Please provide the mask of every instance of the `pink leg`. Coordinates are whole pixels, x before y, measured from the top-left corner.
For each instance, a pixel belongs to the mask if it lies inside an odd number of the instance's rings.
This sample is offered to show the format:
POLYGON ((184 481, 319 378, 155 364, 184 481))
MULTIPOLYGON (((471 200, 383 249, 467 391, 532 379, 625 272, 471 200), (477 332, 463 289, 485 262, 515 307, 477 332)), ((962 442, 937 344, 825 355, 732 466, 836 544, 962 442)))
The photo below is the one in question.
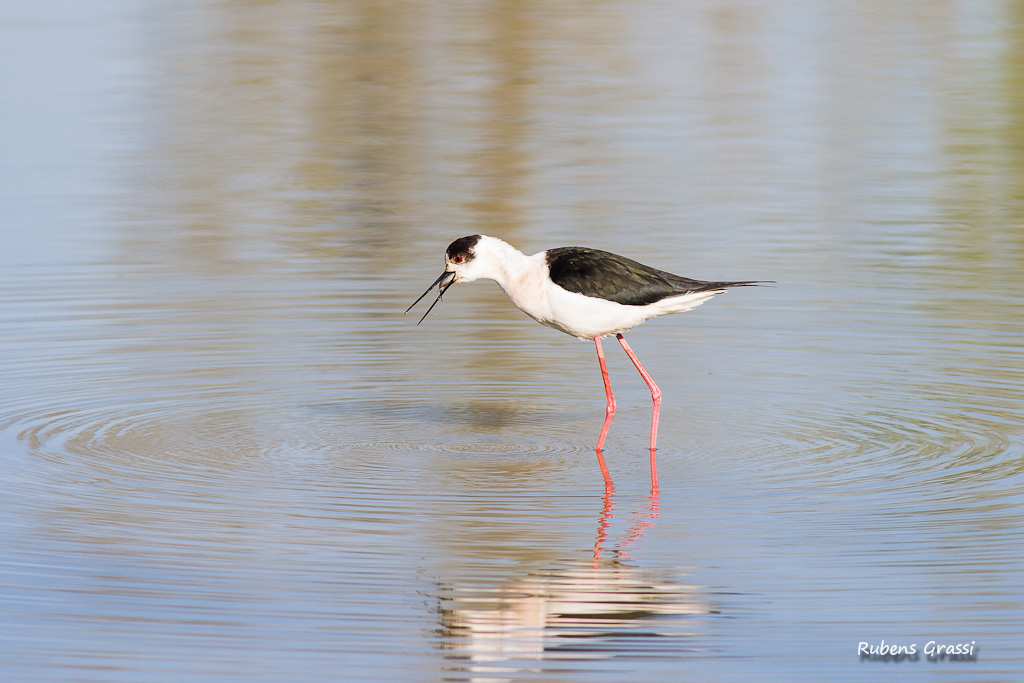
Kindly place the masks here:
POLYGON ((651 469, 653 489, 657 491, 659 487, 658 482, 656 460, 656 445, 662 393, 660 389, 646 371, 627 343, 622 334, 617 334, 616 336, 620 344, 639 372, 651 391, 654 408, 653 413, 650 448, 651 469))
POLYGON ((596 449, 606 482, 609 481, 601 452, 606 438, 616 411, 616 404, 612 389, 600 338, 595 338, 594 340, 600 365, 605 388, 607 401, 606 416, 596 449))

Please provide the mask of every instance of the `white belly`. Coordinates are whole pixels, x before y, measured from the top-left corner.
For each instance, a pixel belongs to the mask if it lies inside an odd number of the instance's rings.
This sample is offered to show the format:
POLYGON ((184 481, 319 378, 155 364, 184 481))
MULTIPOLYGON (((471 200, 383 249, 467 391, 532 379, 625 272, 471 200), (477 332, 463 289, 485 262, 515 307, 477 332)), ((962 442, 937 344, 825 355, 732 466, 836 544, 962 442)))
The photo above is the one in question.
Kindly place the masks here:
POLYGON ((529 316, 540 323, 584 340, 608 336, 626 331, 653 317, 690 310, 722 291, 707 291, 670 297, 654 303, 640 306, 623 305, 612 301, 568 291, 553 283, 546 277, 547 273, 538 269, 527 273, 512 282, 510 287, 502 287, 512 303, 529 316))

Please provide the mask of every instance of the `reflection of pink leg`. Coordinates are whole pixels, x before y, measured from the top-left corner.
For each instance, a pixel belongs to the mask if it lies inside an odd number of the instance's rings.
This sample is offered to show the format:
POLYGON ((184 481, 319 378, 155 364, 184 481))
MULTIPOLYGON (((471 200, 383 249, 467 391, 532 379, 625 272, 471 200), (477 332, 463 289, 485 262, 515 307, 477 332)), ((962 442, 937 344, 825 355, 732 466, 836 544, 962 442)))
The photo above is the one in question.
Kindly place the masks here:
POLYGON ((652 528, 656 522, 652 521, 660 518, 660 511, 659 494, 656 487, 651 493, 648 512, 644 514, 639 511, 633 513, 637 518, 637 520, 627 533, 625 538, 618 544, 617 548, 620 552, 620 557, 625 558, 630 558, 629 550, 636 548, 635 544, 643 537, 647 529, 652 528))
POLYGON ((595 338, 594 340, 601 369, 607 400, 606 416, 596 449, 598 453, 599 459, 606 482, 610 481, 607 472, 601 452, 606 438, 616 411, 616 404, 612 389, 600 338, 595 338))
POLYGON ((599 523, 597 536, 594 547, 594 567, 597 568, 600 562, 606 539, 610 521, 614 516, 612 513, 614 509, 614 486, 609 478, 606 478, 606 486, 603 501, 602 517, 599 523))
MULTIPOLYGON (((659 487, 657 474, 656 455, 656 445, 661 403, 662 392, 644 368, 625 340, 622 334, 616 334, 617 339, 647 384, 651 392, 654 406, 652 423, 650 448, 651 470, 653 490, 657 491, 659 487)), ((602 367, 604 362, 602 357, 602 367)))
POLYGON ((601 450, 599 448, 596 453, 606 488, 606 490, 615 488, 607 467, 601 450))

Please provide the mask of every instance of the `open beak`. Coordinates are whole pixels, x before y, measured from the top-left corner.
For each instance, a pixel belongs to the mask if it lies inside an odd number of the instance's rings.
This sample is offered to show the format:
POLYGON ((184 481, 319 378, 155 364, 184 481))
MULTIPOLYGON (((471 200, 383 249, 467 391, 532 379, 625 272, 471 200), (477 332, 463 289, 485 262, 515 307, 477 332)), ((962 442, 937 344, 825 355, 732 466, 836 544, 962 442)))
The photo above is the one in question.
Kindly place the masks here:
POLYGON ((437 286, 439 290, 438 296, 418 322, 417 326, 423 321, 433 308, 441 299, 443 295, 451 285, 455 283, 456 277, 456 273, 445 270, 427 289, 406 311, 406 313, 428 294, 433 287, 437 286))

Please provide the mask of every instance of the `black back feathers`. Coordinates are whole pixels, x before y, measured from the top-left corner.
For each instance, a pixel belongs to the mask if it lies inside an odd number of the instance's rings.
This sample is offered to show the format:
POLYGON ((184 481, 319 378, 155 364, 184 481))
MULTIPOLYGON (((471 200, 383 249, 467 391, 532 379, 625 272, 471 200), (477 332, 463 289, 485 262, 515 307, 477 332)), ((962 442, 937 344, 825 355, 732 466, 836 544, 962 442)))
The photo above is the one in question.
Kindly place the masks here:
POLYGON ((546 258, 550 277, 554 283, 569 291, 622 304, 639 306, 653 303, 669 297, 695 292, 723 290, 729 287, 756 284, 752 282, 712 282, 690 279, 647 266, 628 258, 604 251, 582 247, 563 247, 546 251, 546 258))

